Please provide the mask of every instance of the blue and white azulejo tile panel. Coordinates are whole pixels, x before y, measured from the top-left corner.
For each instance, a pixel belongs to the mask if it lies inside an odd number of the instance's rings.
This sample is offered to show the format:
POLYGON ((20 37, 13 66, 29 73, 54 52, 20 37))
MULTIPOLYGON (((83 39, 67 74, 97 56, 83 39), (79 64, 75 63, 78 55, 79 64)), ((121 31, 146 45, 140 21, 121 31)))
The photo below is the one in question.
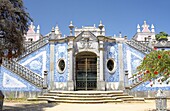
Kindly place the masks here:
POLYGON ((66 43, 59 43, 55 44, 55 58, 54 62, 55 60, 54 67, 55 65, 54 70, 55 70, 54 73, 54 81, 57 82, 67 82, 68 72, 68 68, 67 63, 68 65, 68 61, 67 58, 68 60, 67 54, 68 56, 67 47, 68 49, 68 44, 66 43), (58 65, 59 64, 57 64, 60 59, 63 59, 65 62, 65 69, 63 73, 59 73, 57 69, 58 65))
POLYGON ((42 76, 43 78, 43 74, 46 69, 48 72, 49 68, 49 45, 47 45, 43 47, 32 53, 26 57, 19 61, 19 62, 21 65, 26 67, 35 73, 42 76))
POLYGON ((119 56, 118 51, 118 45, 116 43, 112 43, 106 42, 104 46, 104 67, 105 81, 108 82, 118 82, 119 80, 119 70, 118 65, 119 67, 118 58, 118 54, 119 56), (111 73, 108 71, 107 67, 107 63, 108 59, 112 59, 114 60, 116 64, 115 63, 116 68, 115 72, 111 73))
POLYGON ((0 85, 0 90, 7 91, 40 91, 42 90, 38 88, 32 84, 31 84, 27 81, 22 78, 16 74, 13 73, 7 69, 2 66, 0 68, 1 68, 0 71, 0 82, 1 80, 0 85))
POLYGON ((123 55, 124 61, 123 59, 124 65, 124 70, 128 70, 129 74, 129 78, 130 77, 136 72, 136 68, 139 66, 145 55, 144 53, 143 55, 143 53, 139 51, 134 48, 133 48, 126 44, 123 44, 123 55))

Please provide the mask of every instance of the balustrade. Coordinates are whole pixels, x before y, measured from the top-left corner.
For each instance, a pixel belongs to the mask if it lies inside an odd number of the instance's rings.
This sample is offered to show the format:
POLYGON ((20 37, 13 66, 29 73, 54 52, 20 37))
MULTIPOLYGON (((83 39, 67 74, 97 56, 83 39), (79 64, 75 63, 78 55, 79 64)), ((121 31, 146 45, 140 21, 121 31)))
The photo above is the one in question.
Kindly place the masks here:
POLYGON ((142 43, 144 42, 141 42, 137 41, 133 39, 126 42, 126 43, 135 48, 141 51, 146 54, 149 52, 151 52, 153 49, 144 44, 142 43))
POLYGON ((145 74, 138 74, 134 75, 132 77, 128 78, 128 83, 130 87, 131 88, 132 88, 137 85, 143 82, 145 80, 142 79, 144 75, 145 74))
POLYGON ((34 42, 29 43, 31 42, 27 43, 27 41, 25 47, 25 51, 18 59, 18 60, 22 58, 36 50, 41 47, 47 44, 48 42, 48 38, 46 37, 44 37, 40 39, 34 42))
POLYGON ((43 87, 43 78, 30 70, 14 61, 3 58, 3 60, 2 65, 12 71, 28 81, 35 85, 39 87, 43 87))

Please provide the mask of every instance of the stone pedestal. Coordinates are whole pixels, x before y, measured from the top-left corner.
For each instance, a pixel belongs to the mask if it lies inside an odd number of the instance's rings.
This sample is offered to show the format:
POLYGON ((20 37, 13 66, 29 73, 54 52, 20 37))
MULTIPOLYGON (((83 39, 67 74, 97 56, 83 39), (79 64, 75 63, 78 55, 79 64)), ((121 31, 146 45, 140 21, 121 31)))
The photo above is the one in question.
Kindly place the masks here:
POLYGON ((97 90, 101 91, 105 91, 105 81, 98 81, 97 86, 97 90))
POLYGON ((120 90, 124 90, 124 81, 119 81, 119 84, 118 89, 120 90))
POLYGON ((74 82, 72 81, 68 81, 67 84, 67 90, 70 91, 74 91, 74 82))

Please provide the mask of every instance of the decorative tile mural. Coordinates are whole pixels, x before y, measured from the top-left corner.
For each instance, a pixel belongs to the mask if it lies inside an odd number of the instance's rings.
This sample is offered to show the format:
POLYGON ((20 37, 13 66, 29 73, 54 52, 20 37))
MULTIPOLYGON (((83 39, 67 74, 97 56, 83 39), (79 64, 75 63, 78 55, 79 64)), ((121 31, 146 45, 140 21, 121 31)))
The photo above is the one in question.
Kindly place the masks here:
POLYGON ((31 84, 25 80, 21 78, 21 77, 16 74, 13 73, 7 69, 3 67, 0 67, 1 68, 0 71, 1 71, 0 74, 0 81, 3 81, 1 82, 0 83, 0 90, 5 91, 40 91, 42 90, 38 88, 32 84, 31 84))
POLYGON ((54 73, 54 81, 57 82, 67 82, 68 73, 67 66, 68 68, 67 63, 68 65, 67 61, 68 63, 67 57, 68 53, 67 50, 68 46, 67 43, 58 43, 56 44, 55 45, 55 60, 54 67, 55 65, 54 70, 55 70, 54 73), (66 67, 63 73, 59 73, 57 70, 58 64, 57 64, 60 59, 63 59, 65 62, 65 67, 66 67))
POLYGON ((19 61, 20 64, 26 67, 35 73, 43 77, 44 76, 43 74, 45 70, 49 71, 49 45, 47 45, 43 47, 34 52, 26 57, 19 61))
POLYGON ((123 44, 123 55, 124 61, 123 59, 124 65, 124 70, 128 70, 129 74, 128 76, 131 77, 136 71, 137 66, 139 66, 141 62, 145 55, 146 54, 144 54, 137 50, 133 48, 126 44, 123 44))
POLYGON ((107 42, 105 43, 104 44, 104 52, 105 50, 104 55, 104 67, 105 81, 108 82, 118 82, 119 80, 119 70, 118 65, 119 67, 118 58, 118 45, 115 43, 111 43, 107 42), (106 63, 108 59, 113 59, 115 61, 116 65, 116 71, 112 73, 109 72, 107 68, 106 63))

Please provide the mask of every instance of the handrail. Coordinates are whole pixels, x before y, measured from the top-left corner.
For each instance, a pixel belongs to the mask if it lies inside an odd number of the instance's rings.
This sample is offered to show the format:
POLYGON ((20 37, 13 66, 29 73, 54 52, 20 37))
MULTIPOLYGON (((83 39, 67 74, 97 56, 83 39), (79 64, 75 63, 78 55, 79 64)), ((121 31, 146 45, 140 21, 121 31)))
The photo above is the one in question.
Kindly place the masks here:
POLYGON ((2 65, 13 72, 20 76, 24 79, 28 81, 38 87, 42 88, 43 86, 43 78, 37 74, 33 72, 25 67, 14 61, 13 60, 9 60, 5 58, 3 58, 3 62, 2 65))
POLYGON ((126 41, 126 43, 132 47, 133 47, 138 50, 145 54, 147 54, 153 50, 153 49, 142 43, 134 39, 131 40, 126 41))
POLYGON ((23 54, 19 56, 17 60, 19 60, 24 57, 36 50, 40 48, 48 43, 48 37, 46 37, 48 36, 44 37, 34 42, 27 44, 25 44, 25 50, 23 54))
POLYGON ((144 82, 147 80, 144 78, 144 74, 138 74, 135 76, 131 76, 133 77, 128 78, 129 86, 130 84, 130 89, 132 89, 144 82))

